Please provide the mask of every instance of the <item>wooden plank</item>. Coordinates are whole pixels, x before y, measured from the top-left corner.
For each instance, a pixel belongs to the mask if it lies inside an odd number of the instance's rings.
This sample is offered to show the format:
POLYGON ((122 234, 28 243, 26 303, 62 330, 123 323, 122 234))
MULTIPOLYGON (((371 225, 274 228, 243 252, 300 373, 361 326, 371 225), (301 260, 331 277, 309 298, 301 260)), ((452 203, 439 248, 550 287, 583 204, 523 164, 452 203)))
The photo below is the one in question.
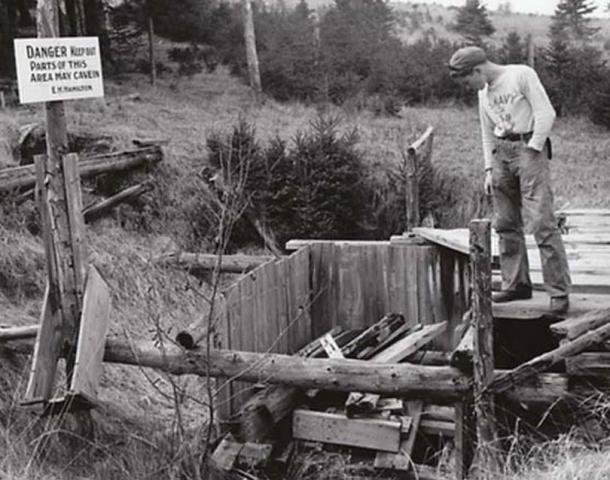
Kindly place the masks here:
MULTIPOLYGON (((363 259, 364 251, 361 247, 348 245, 338 247, 335 251, 337 252, 338 282, 337 286, 338 290, 338 306, 337 311, 339 324, 347 328, 361 328, 367 326, 364 317, 364 295, 361 275, 366 273, 363 267, 363 259)), ((370 291, 366 293, 370 296, 370 291)))
POLYGON ((498 464, 495 452, 497 437, 495 422, 495 408, 493 395, 487 388, 493 379, 494 371, 493 342, 493 322, 491 302, 491 222, 487 220, 472 220, 470 224, 470 255, 473 279, 472 315, 474 328, 474 352, 473 359, 474 381, 474 391, 477 431, 481 464, 492 471, 497 470, 498 464))
POLYGON ((298 250, 306 246, 330 245, 339 247, 348 246, 374 246, 381 245, 386 246, 390 244, 390 241, 380 240, 331 240, 309 239, 290 239, 285 246, 286 250, 298 250))
POLYGON ((433 340, 443 333, 446 330, 447 322, 442 322, 436 324, 425 326, 421 329, 396 342, 385 350, 380 352, 371 359, 371 361, 385 363, 394 363, 399 362, 414 353, 425 345, 433 340))
MULTIPOLYGON (((494 319, 509 319, 536 320, 548 315, 549 309, 549 300, 548 295, 544 292, 534 290, 532 299, 524 300, 519 300, 512 302, 492 304, 493 313, 494 319)), ((566 316, 566 320, 555 324, 550 328, 553 333, 555 328, 561 329, 563 325, 569 325, 573 318, 584 314, 592 310, 610 307, 610 295, 597 294, 570 293, 570 308, 566 316)), ((558 332, 558 336, 563 336, 564 334, 558 332)))
MULTIPOLYGON (((594 311, 589 311, 581 315, 570 318, 554 324, 550 326, 551 332, 556 336, 570 340, 577 338, 588 331, 593 330, 604 325, 610 321, 610 318, 599 314, 600 310, 596 310, 594 311)), ((610 308, 610 295, 608 298, 608 304, 605 308, 610 308)))
POLYGON ((410 470, 414 464, 411 458, 422 415, 423 405, 423 401, 419 400, 407 401, 407 410, 411 420, 411 424, 410 429, 407 435, 401 442, 398 453, 394 454, 386 452, 377 452, 374 463, 375 468, 382 468, 406 471, 410 470))
POLYGON ((566 370, 569 375, 594 376, 599 376, 608 377, 610 374, 610 352, 585 352, 566 359, 566 370))
POLYGON ((606 309, 595 312, 591 312, 591 316, 598 316, 606 319, 605 324, 561 345, 557 348, 549 352, 543 354, 496 378, 488 387, 499 393, 505 391, 514 385, 532 376, 545 370, 563 360, 585 351, 594 346, 602 344, 610 337, 610 309, 606 309))
POLYGON ((310 281, 310 248, 306 247, 294 254, 295 258, 296 267, 293 273, 296 279, 296 298, 298 309, 296 348, 300 348, 308 343, 313 336, 311 299, 312 289, 310 281))
POLYGON ((388 338, 401 327, 405 325, 405 319, 401 314, 389 313, 376 323, 365 330, 345 346, 343 350, 345 356, 349 358, 353 357, 354 353, 372 345, 378 345, 388 338))
POLYGON ((298 409, 293 413, 293 437, 297 439, 379 450, 397 453, 399 449, 401 422, 375 419, 348 419, 346 415, 298 409))
MULTIPOLYGON (((142 166, 150 166, 161 161, 163 157, 162 149, 158 146, 153 146, 149 147, 106 154, 91 156, 82 160, 79 165, 80 175, 81 179, 93 177, 103 173, 124 171, 136 168, 142 166)), ((19 188, 29 188, 34 186, 36 181, 34 164, 24 166, 0 169, 0 191, 8 191, 19 188)))
POLYGON ((91 265, 88 271, 83 302, 82 313, 72 381, 70 388, 70 394, 81 395, 91 400, 97 399, 98 390, 102 373, 102 363, 104 352, 111 305, 111 295, 108 285, 99 273, 95 266, 91 265))
POLYGON ((240 453, 243 447, 243 444, 236 442, 232 436, 229 434, 223 438, 214 451, 210 458, 212 464, 221 471, 229 472, 233 468, 240 453))
POLYGON ((395 312, 404 315, 407 323, 413 325, 418 324, 418 318, 410 316, 409 305, 409 301, 407 297, 407 268, 406 263, 407 249, 412 247, 395 245, 391 245, 389 251, 389 307, 388 311, 395 312))
POLYGON ((239 464, 248 467, 249 469, 264 468, 268 462, 274 445, 268 444, 262 444, 250 442, 246 442, 242 447, 237 458, 239 464))
POLYGON ((60 357, 62 334, 62 325, 58 310, 52 311, 50 296, 50 287, 47 282, 44 297, 42 311, 40 319, 40 326, 36 340, 28 383, 22 403, 26 404, 42 402, 49 400, 53 392, 57 370, 57 363, 60 357))

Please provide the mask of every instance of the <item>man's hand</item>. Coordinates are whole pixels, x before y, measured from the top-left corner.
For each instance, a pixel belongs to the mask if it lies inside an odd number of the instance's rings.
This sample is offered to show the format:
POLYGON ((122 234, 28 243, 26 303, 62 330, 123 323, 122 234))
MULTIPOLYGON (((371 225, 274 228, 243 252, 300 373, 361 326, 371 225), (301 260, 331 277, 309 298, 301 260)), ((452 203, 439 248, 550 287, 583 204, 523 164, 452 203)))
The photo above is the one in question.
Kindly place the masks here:
POLYGON ((484 189, 486 195, 491 195, 493 190, 492 183, 492 170, 488 168, 485 172, 484 189))

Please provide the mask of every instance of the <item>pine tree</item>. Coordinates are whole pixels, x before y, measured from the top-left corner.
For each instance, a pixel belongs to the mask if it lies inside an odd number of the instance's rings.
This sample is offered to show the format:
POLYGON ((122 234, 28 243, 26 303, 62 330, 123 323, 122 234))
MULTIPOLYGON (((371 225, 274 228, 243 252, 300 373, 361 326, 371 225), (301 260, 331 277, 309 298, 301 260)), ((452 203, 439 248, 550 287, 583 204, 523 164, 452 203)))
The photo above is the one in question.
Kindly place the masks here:
POLYGON ((506 64, 514 64, 525 63, 527 58, 527 46, 518 33, 513 30, 506 37, 500 50, 500 57, 502 62, 506 64))
POLYGON ((452 27, 453 30, 459 33, 470 43, 478 45, 482 44, 482 37, 491 35, 495 32, 495 28, 489 18, 487 8, 481 4, 479 0, 466 0, 466 4, 463 7, 459 8, 455 24, 452 27))
POLYGON ((588 42, 599 30, 599 28, 590 26, 590 18, 586 18, 598 8, 588 0, 561 0, 557 6, 554 14, 552 18, 552 23, 550 29, 550 33, 551 37, 562 37, 583 42, 588 42))

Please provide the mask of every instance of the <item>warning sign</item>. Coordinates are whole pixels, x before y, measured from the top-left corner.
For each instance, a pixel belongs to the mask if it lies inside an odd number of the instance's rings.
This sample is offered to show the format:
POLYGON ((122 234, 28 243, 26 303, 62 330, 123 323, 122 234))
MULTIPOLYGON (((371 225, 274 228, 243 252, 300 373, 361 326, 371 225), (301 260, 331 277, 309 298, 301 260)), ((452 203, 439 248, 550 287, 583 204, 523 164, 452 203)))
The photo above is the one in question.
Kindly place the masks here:
POLYGON ((15 50, 19 95, 21 103, 29 103, 88 98, 103 97, 103 83, 99 42, 97 37, 61 37, 52 38, 15 39, 15 50))

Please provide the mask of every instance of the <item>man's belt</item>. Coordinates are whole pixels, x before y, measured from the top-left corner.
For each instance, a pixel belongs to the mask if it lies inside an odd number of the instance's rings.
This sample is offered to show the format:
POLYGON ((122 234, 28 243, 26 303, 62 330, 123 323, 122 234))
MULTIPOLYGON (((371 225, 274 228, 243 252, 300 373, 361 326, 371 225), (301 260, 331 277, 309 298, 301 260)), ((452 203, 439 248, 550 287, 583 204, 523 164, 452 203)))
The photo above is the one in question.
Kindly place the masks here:
POLYGON ((525 133, 511 133, 506 135, 502 137, 498 137, 499 139, 504 140, 515 142, 515 141, 519 141, 528 142, 531 138, 533 134, 533 132, 529 132, 525 133))
MULTIPOLYGON (((502 137, 498 137, 498 139, 503 140, 514 142, 519 141, 526 143, 532 138, 534 132, 529 132, 525 133, 511 133, 506 135, 502 137)), ((552 160, 552 146, 550 138, 547 137, 544 147, 546 149, 548 158, 552 160)))

